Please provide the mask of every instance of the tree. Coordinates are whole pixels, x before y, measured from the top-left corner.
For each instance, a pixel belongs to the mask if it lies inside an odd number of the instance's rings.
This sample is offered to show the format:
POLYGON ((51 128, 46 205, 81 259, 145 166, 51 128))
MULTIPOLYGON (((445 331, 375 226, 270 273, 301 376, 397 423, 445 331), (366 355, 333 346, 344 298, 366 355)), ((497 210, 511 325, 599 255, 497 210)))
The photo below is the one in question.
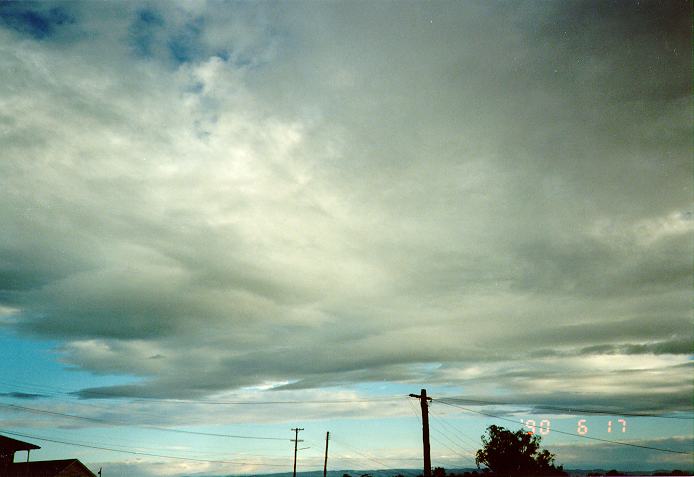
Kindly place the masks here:
POLYGON ((500 426, 490 425, 481 439, 484 447, 476 452, 476 463, 479 468, 482 463, 494 474, 505 476, 534 475, 566 475, 561 466, 555 468, 554 461, 554 455, 545 449, 540 449, 540 436, 520 430, 512 432, 500 426))

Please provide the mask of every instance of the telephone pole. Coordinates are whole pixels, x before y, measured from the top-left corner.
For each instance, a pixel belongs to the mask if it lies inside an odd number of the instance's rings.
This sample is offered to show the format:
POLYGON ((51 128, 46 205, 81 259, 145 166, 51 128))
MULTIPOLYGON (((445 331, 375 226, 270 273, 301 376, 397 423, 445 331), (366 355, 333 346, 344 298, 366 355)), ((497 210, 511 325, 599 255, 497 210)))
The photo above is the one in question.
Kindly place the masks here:
POLYGON ((292 428, 294 429, 290 429, 295 432, 295 439, 291 440, 294 442, 294 454, 293 473, 293 477, 296 477, 296 468, 297 458, 298 442, 303 442, 303 440, 299 440, 298 437, 298 432, 305 430, 302 428, 292 428))
POLYGON ((430 448, 429 431, 428 408, 428 402, 432 399, 426 395, 426 389, 421 389, 421 395, 409 394, 409 396, 419 399, 420 401, 422 416, 422 427, 423 449, 424 466, 423 473, 423 477, 431 477, 431 467, 430 448))
POLYGON ((326 432, 325 451, 324 466, 323 473, 323 477, 327 477, 327 470, 328 450, 329 436, 329 432, 330 431, 326 432))

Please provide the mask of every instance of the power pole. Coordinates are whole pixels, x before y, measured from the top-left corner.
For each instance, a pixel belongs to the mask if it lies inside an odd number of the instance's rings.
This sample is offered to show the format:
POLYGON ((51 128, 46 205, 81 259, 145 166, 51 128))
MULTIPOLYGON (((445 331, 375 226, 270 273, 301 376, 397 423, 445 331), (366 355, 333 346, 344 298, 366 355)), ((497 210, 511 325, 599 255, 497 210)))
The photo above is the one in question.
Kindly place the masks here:
POLYGON ((323 477, 327 477, 327 470, 328 450, 329 436, 329 432, 330 431, 326 432, 325 451, 324 466, 323 473, 323 477))
POLYGON ((426 395, 426 389, 421 389, 421 395, 409 394, 409 396, 419 399, 420 401, 422 416, 422 422, 423 454, 424 462, 423 477, 431 477, 431 467, 430 448, 429 431, 428 408, 428 402, 432 399, 426 395))
POLYGON ((294 442, 294 454, 293 473, 293 477, 296 477, 296 468, 297 458, 298 442, 303 442, 303 440, 299 440, 298 437, 298 432, 305 430, 302 428, 292 428, 294 429, 290 429, 295 432, 295 439, 291 440, 294 442))

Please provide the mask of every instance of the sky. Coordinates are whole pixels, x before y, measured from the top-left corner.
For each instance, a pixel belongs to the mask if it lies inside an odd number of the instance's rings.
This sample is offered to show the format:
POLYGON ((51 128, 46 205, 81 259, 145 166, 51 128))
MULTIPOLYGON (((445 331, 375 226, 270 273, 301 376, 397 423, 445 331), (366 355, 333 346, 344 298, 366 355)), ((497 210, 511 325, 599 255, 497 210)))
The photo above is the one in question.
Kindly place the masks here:
POLYGON ((321 469, 325 432, 331 431, 331 470, 421 467, 421 427, 418 402, 406 396, 427 388, 431 401, 432 464, 472 468, 480 436, 491 423, 517 430, 531 418, 559 464, 572 468, 669 469, 691 467, 694 430, 692 423, 692 259, 693 217, 691 5, 690 1, 465 2, 6 2, 0 4, 0 433, 41 445, 31 459, 80 458, 91 470, 135 477, 269 473, 291 471, 293 428, 300 427, 299 470, 321 469))

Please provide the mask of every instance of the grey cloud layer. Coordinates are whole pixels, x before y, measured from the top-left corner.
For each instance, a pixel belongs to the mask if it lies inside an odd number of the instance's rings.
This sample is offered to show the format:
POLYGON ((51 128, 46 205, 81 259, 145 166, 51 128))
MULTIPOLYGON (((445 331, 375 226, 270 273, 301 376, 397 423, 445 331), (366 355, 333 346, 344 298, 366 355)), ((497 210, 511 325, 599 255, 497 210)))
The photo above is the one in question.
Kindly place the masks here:
MULTIPOLYGON (((536 356, 677 355, 684 362, 693 342, 690 309, 692 219, 689 16, 684 4, 529 3, 512 5, 467 2, 435 5, 284 5, 194 4, 168 10, 157 6, 70 4, 72 23, 56 25, 43 38, 6 20, 0 32, 2 47, 0 199, 0 300, 9 313, 1 321, 28 334, 62 339, 65 363, 99 373, 123 373, 145 378, 140 384, 112 388, 116 395, 198 396, 224 389, 277 381, 299 388, 369 380, 478 382, 464 373, 479 364, 530 359, 521 374, 527 382, 543 374, 536 356), (461 372, 433 373, 421 363, 442 363, 461 372)), ((651 392, 646 373, 630 373, 629 392, 651 392)), ((677 403, 691 395, 691 385, 677 388, 677 403)), ((594 370, 580 382, 600 381, 601 372, 594 370)))

